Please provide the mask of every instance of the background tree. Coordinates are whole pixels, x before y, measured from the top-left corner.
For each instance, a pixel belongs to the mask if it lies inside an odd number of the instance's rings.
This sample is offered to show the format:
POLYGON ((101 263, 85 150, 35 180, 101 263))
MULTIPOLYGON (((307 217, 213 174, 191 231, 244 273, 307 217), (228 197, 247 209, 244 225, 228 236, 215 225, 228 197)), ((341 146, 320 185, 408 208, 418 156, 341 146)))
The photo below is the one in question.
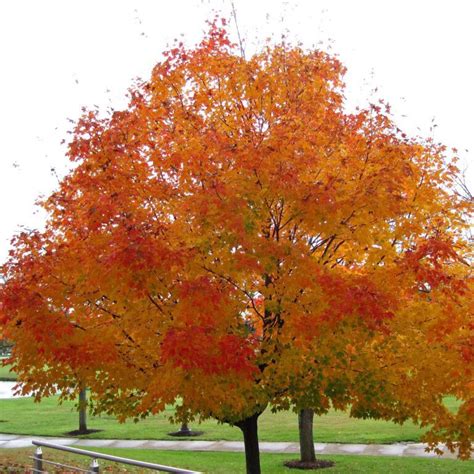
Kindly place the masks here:
POLYGON ((0 357, 6 357, 10 355, 11 353, 12 347, 12 343, 9 341, 5 339, 0 339, 0 357))
POLYGON ((352 414, 431 425, 427 439, 433 443, 442 440, 466 458, 470 449, 472 417, 472 344, 472 280, 468 264, 471 250, 463 236, 471 204, 450 192, 458 172, 440 145, 404 136, 390 120, 388 107, 378 104, 352 114, 343 111, 343 68, 338 60, 320 51, 307 51, 285 44, 269 46, 249 59, 242 58, 216 20, 200 44, 191 50, 178 43, 154 69, 150 80, 131 88, 129 108, 104 117, 90 110, 79 120, 68 153, 76 166, 44 205, 50 216, 45 231, 21 234, 14 240, 10 258, 3 268, 5 281, 0 296, 6 335, 14 341, 13 366, 39 398, 58 391, 75 377, 91 388, 93 409, 136 419, 164 410, 166 404, 177 403, 175 422, 212 417, 238 426, 243 430, 248 473, 260 473, 257 426, 258 417, 270 403, 274 409, 312 409, 317 414, 350 407, 352 414), (441 398, 450 393, 463 402, 457 413, 446 411, 441 398))
POLYGON ((87 391, 86 387, 81 387, 79 394, 79 404, 78 408, 79 412, 79 433, 88 433, 87 422, 87 391))

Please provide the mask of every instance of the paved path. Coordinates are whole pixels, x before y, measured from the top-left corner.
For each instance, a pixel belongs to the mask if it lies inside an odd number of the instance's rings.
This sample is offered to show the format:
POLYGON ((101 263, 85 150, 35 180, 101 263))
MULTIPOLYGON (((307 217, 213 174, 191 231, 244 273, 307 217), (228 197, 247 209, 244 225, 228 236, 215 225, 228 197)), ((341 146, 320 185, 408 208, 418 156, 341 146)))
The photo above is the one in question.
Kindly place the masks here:
MULTIPOLYGON (((19 448, 32 447, 32 440, 41 440, 53 443, 70 446, 74 445, 92 448, 96 447, 119 448, 130 448, 199 451, 217 451, 244 452, 244 442, 232 441, 211 441, 165 440, 161 441, 153 440, 130 440, 59 438, 0 434, 0 448, 19 448)), ((436 457, 434 453, 427 453, 424 449, 426 445, 419 443, 401 443, 381 445, 373 444, 368 445, 363 444, 315 443, 316 454, 347 454, 358 455, 393 456, 436 457)), ((260 442, 260 452, 275 453, 299 453, 299 443, 293 442, 260 442)), ((446 451, 445 458, 456 458, 454 454, 446 451)))

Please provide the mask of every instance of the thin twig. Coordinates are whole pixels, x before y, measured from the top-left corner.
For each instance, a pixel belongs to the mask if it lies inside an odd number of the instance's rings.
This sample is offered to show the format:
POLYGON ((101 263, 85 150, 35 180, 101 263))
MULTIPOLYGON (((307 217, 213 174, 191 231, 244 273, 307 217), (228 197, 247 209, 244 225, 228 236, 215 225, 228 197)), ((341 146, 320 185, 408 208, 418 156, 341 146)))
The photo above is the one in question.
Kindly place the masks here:
POLYGON ((231 1, 232 15, 233 16, 237 32, 241 56, 244 60, 245 58, 245 51, 243 45, 243 44, 240 33, 237 19, 235 6, 233 1, 231 1))

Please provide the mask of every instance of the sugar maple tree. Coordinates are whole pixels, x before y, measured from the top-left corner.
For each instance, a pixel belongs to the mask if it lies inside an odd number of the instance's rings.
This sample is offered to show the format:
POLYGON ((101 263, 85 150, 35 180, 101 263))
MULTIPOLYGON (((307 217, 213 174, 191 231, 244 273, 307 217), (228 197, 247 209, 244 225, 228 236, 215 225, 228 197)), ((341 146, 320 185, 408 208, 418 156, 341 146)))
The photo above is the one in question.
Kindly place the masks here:
POLYGON ((90 387, 96 410, 137 418, 162 411, 167 403, 177 403, 177 421, 211 417, 240 426, 244 435, 248 473, 259 473, 257 419, 265 408, 310 408, 320 415, 331 407, 351 408, 353 416, 370 416, 429 425, 428 442, 445 441, 463 457, 469 456, 473 411, 472 388, 472 276, 469 269, 470 249, 463 237, 472 206, 452 192, 458 171, 447 159, 445 149, 428 141, 406 137, 395 127, 383 103, 349 114, 343 110, 343 66, 333 56, 284 44, 268 47, 248 59, 242 58, 216 21, 201 43, 191 50, 178 43, 154 69, 150 80, 131 88, 129 108, 106 117, 90 110, 79 120, 67 153, 76 166, 44 205, 50 216, 45 231, 19 234, 3 269, 5 281, 0 292, 1 314, 5 335, 16 342, 12 359, 26 390, 34 390, 38 399, 63 389, 62 398, 78 395, 69 389, 78 380, 90 387), (445 395, 457 396, 462 404, 455 414, 442 405, 445 395))

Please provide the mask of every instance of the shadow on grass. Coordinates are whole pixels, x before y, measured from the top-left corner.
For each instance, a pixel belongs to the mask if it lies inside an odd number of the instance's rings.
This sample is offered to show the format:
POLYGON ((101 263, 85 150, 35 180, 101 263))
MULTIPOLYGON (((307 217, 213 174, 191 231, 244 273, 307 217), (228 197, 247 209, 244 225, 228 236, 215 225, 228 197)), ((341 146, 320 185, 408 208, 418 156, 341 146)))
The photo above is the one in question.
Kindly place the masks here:
POLYGON ((336 464, 334 461, 317 459, 313 462, 309 462, 298 460, 293 460, 284 462, 284 466, 285 466, 291 469, 313 470, 327 468, 332 467, 336 464))
POLYGON ((85 430, 75 430, 64 433, 64 435, 71 436, 77 436, 86 435, 103 431, 104 430, 98 429, 89 429, 85 430))

